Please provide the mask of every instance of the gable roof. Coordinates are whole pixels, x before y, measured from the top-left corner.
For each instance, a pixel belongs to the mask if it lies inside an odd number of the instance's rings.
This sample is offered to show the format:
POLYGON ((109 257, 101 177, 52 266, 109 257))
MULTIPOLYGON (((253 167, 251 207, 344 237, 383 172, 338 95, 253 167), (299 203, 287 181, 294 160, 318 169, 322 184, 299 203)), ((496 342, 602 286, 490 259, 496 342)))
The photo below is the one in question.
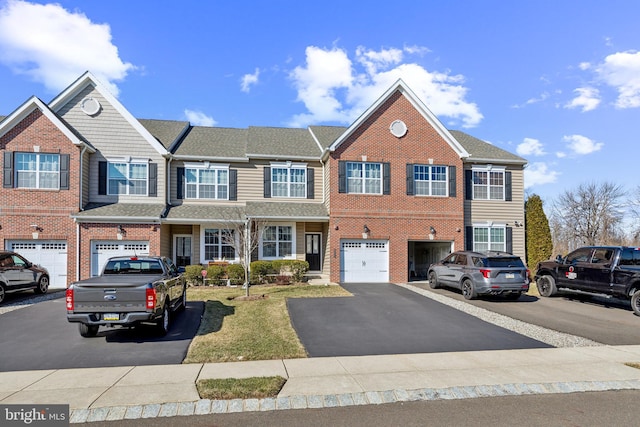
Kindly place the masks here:
POLYGON ((247 130, 243 129, 210 127, 205 127, 198 126, 194 127, 190 127, 174 150, 173 158, 185 160, 203 160, 247 162, 248 160, 246 153, 247 141, 247 130))
POLYGON ((348 128, 344 126, 309 126, 309 130, 313 136, 323 152, 329 148, 348 128))
POLYGON ((89 144, 84 141, 57 116, 45 103, 35 96, 32 96, 13 112, 0 121, 0 137, 2 137, 37 109, 52 123, 75 145, 88 148, 90 152, 95 152, 95 149, 89 144))
POLYGON ((87 71, 63 91, 48 104, 53 112, 57 112, 61 109, 74 97, 81 91, 91 84, 109 103, 158 153, 164 156, 169 156, 168 150, 118 101, 100 81, 95 78, 91 72, 87 71))
POLYGON ((399 91, 440 135, 450 146, 460 158, 468 157, 468 153, 464 148, 451 134, 437 118, 405 83, 400 78, 351 125, 347 129, 338 139, 331 144, 329 151, 333 152, 345 141, 383 104, 396 92, 399 91))
POLYGON ((191 124, 187 121, 159 120, 155 119, 137 119, 169 152, 173 147, 181 138, 189 128, 191 124))
POLYGON ((454 130, 449 131, 465 149, 469 153, 469 157, 464 162, 488 162, 497 161, 503 163, 526 164, 527 160, 500 148, 463 132, 454 130))

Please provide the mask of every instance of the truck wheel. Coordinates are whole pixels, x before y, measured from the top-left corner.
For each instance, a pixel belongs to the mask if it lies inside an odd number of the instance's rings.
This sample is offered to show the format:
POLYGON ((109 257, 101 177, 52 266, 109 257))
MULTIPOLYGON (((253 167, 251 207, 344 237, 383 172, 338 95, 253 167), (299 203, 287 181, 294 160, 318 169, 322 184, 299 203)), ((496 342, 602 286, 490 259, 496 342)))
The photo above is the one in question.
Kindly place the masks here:
POLYGON ((37 294, 46 294, 48 290, 49 284, 49 279, 48 277, 43 275, 38 282, 38 286, 33 291, 37 294))
POLYGON ((170 309, 169 304, 165 304, 161 318, 157 320, 156 327, 158 332, 162 337, 168 333, 170 325, 170 309))
POLYGON ((0 302, 1 304, 4 300, 6 296, 6 290, 4 284, 0 283, 0 302))
POLYGON ((79 331, 81 336, 84 337, 95 337, 97 334, 99 327, 100 326, 94 325, 88 325, 80 323, 79 326, 79 331))
POLYGON ((537 287, 540 295, 546 297, 550 297, 554 295, 557 291, 555 281, 553 277, 549 275, 545 275, 538 278, 536 282, 537 287))
POLYGON ((462 283, 461 289, 463 295, 465 299, 470 300, 475 299, 477 296, 473 283, 470 279, 465 279, 462 283))
POLYGON ((636 290, 633 294, 631 298, 631 306, 633 311, 635 315, 640 316, 640 290, 636 290))
POLYGON ((183 290, 182 295, 180 300, 179 305, 177 308, 177 311, 180 312, 184 311, 186 309, 187 297, 187 293, 186 286, 183 290))
POLYGON ((435 272, 434 271, 430 271, 428 279, 430 288, 435 289, 439 288, 439 284, 437 280, 437 276, 435 272))

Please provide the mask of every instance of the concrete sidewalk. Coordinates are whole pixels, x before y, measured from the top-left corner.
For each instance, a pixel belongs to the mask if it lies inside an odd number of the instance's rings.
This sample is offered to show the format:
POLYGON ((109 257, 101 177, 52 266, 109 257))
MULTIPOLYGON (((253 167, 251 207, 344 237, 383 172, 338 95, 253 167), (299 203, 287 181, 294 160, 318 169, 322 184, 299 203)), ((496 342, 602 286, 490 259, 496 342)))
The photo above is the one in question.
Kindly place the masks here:
POLYGON ((418 400, 457 399, 492 396, 593 391, 624 389, 640 389, 640 370, 624 365, 628 362, 640 362, 640 346, 598 346, 586 347, 371 356, 339 357, 240 362, 11 372, 0 373, 0 404, 71 404, 71 422, 80 422, 255 411, 332 407, 418 400), (236 400, 208 400, 199 398, 195 385, 198 380, 212 378, 237 378, 278 375, 288 379, 277 398, 236 400))

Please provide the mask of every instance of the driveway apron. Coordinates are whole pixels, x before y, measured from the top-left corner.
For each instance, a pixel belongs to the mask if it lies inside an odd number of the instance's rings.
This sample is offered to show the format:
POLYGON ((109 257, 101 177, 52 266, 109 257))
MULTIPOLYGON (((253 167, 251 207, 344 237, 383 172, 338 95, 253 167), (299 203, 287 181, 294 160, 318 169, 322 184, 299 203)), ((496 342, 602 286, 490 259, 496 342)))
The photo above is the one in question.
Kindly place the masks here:
POLYGON ((293 326, 310 357, 376 355, 514 349, 545 348, 549 345, 494 325, 395 285, 389 284, 342 284, 354 296, 350 297, 288 299, 287 304, 293 326))

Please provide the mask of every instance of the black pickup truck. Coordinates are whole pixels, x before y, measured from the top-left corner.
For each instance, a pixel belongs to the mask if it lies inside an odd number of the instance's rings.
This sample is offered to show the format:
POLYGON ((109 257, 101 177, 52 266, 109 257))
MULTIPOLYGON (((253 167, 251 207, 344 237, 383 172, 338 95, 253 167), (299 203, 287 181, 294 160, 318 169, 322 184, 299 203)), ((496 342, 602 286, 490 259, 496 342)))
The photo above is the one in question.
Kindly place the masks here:
POLYGON ((561 291, 620 298, 630 300, 633 313, 640 316, 640 248, 636 247, 614 246, 587 246, 575 250, 563 258, 559 255, 555 261, 546 261, 538 263, 535 279, 539 293, 545 297, 549 297, 561 291))
POLYGON ((92 337, 96 335, 100 326, 132 326, 142 323, 152 323, 163 336, 169 329, 172 313, 184 309, 186 305, 186 283, 181 271, 168 258, 155 256, 133 257, 113 257, 108 260, 100 276, 75 282, 66 290, 67 321, 79 324, 79 333, 84 337, 92 337))

